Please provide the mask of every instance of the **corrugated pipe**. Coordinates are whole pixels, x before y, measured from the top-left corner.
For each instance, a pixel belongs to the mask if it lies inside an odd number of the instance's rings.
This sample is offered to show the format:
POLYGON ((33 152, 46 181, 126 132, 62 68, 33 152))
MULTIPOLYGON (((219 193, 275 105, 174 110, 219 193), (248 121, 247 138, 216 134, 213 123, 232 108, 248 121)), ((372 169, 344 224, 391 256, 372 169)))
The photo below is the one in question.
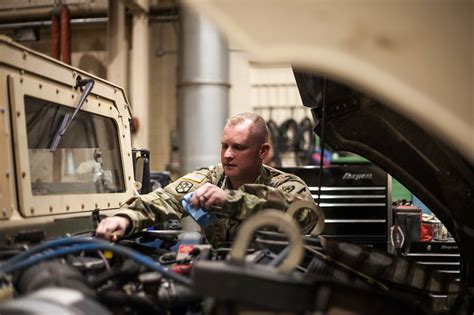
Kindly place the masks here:
POLYGON ((71 65, 71 46, 70 23, 70 12, 66 4, 61 6, 60 18, 61 26, 60 25, 61 43, 61 61, 67 64, 71 65))

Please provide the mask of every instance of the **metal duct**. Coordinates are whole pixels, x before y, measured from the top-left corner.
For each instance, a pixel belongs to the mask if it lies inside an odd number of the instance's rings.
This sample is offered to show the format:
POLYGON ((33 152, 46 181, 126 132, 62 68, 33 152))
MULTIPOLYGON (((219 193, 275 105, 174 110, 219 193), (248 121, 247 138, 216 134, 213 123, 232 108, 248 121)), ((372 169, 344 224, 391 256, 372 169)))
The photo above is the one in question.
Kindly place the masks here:
POLYGON ((178 122, 180 138, 181 172, 188 172, 200 167, 205 167, 219 162, 221 132, 228 116, 229 90, 229 61, 227 41, 218 33, 216 28, 201 16, 191 9, 186 7, 181 7, 181 33, 180 40, 178 100, 179 106, 178 122))

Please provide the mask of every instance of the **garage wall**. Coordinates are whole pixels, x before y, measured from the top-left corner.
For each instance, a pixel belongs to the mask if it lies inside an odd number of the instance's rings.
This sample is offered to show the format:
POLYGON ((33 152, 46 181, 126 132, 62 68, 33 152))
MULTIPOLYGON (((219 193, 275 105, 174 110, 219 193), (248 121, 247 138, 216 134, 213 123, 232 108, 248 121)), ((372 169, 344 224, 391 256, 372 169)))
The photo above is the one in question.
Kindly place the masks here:
POLYGON ((266 65, 250 63, 250 82, 249 86, 250 92, 250 102, 252 109, 260 114, 266 119, 271 119, 278 123, 282 123, 286 119, 292 118, 298 121, 309 114, 308 110, 302 106, 302 102, 297 88, 296 83, 291 67, 288 65, 266 65))
POLYGON ((310 111, 302 106, 302 102, 299 94, 294 76, 290 65, 286 64, 262 64, 254 61, 246 52, 239 49, 237 44, 231 40, 230 43, 230 80, 231 84, 230 97, 230 115, 234 115, 238 113, 246 111, 258 113, 267 120, 271 119, 278 123, 281 123, 289 118, 300 120, 304 117, 310 116, 310 111))
MULTIPOLYGON (((178 35, 179 31, 178 20, 173 21, 150 21, 149 64, 149 105, 150 123, 145 127, 142 121, 141 128, 149 128, 150 138, 151 164, 152 170, 163 170, 168 169, 175 171, 179 168, 178 154, 172 154, 173 140, 177 126, 177 85, 178 35)), ((279 124, 291 116, 298 120, 306 114, 302 109, 301 103, 292 72, 288 65, 263 65, 253 62, 244 51, 240 50, 235 44, 231 44, 229 53, 230 69, 230 88, 229 114, 234 115, 241 112, 250 111, 259 113, 266 119, 272 119, 279 124)), ((107 26, 106 22, 95 23, 71 24, 71 35, 72 66, 85 70, 103 78, 107 78, 107 26)), ((50 54, 50 27, 40 27, 38 41, 21 42, 21 44, 48 55, 50 54)), ((14 31, 4 30, 0 32, 14 38, 14 31)), ((129 81, 124 88, 129 93, 129 81)))
MULTIPOLYGON (((305 117, 311 117, 310 110, 302 106, 302 103, 291 67, 285 64, 260 64, 252 61, 252 58, 247 56, 246 52, 233 48, 230 53, 230 74, 231 80, 230 101, 230 114, 233 115, 245 111, 258 113, 267 121, 271 120, 279 126, 289 119, 294 119, 298 124, 305 117)), ((295 152, 280 152, 280 161, 282 166, 296 166, 295 152)))
POLYGON ((173 171, 177 168, 176 162, 177 156, 174 158, 175 162, 171 163, 171 154, 172 138, 177 125, 177 88, 178 30, 177 23, 154 23, 150 24, 150 50, 149 54, 150 58, 150 110, 151 122, 149 128, 150 135, 151 167, 155 170, 164 170, 171 167, 173 171))
MULTIPOLYGON (((149 128, 151 143, 150 147, 151 153, 151 168, 163 171, 170 162, 170 152, 172 132, 176 127, 177 104, 176 93, 177 71, 177 40, 176 23, 170 22, 151 22, 150 27, 150 43, 149 47, 150 69, 149 75, 150 85, 149 95, 150 103, 150 113, 152 123, 145 127, 142 122, 141 128, 149 128)), ((107 78, 107 34, 106 23, 99 23, 89 24, 71 24, 71 60, 72 66, 79 68, 105 79, 107 78)), ((50 56, 50 29, 42 26, 39 30, 39 41, 20 42, 25 46, 50 56)), ((14 38, 16 34, 11 30, 4 30, 0 33, 14 38)), ((129 95, 128 85, 125 89, 129 95)))
MULTIPOLYGON (((107 53, 106 48, 107 44, 106 39, 106 23, 100 23, 98 24, 75 24, 71 25, 71 60, 72 66, 77 67, 106 79, 106 69, 107 53)), ((26 41, 18 42, 21 44, 49 56, 51 49, 50 29, 46 27, 39 28, 39 41, 26 41)), ((8 36, 14 39, 16 33, 12 30, 5 30, 0 33, 8 36)))

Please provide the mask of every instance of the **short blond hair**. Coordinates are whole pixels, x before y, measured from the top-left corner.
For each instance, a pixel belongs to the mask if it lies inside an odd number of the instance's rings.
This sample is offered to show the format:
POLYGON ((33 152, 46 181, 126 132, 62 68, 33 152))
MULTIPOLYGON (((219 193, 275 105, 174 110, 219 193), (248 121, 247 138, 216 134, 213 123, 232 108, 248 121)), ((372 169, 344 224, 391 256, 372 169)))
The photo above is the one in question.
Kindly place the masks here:
POLYGON ((249 122, 252 129, 260 144, 267 143, 269 138, 269 133, 267 125, 264 119, 259 115, 254 113, 246 112, 245 113, 241 113, 229 118, 226 125, 233 126, 239 125, 246 122, 249 122))

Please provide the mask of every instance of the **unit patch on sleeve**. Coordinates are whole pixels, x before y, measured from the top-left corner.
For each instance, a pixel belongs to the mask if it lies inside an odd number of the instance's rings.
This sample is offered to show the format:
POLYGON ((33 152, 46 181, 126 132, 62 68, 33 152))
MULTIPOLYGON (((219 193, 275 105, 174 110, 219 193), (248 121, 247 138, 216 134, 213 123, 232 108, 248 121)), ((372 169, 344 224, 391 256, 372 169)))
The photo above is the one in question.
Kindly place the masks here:
POLYGON ((206 176, 202 174, 196 173, 191 173, 186 175, 182 178, 185 180, 189 180, 200 183, 206 179, 206 176))
POLYGON ((284 186, 283 185, 282 190, 285 192, 289 193, 295 189, 295 186, 293 185, 287 185, 289 186, 284 186))
POLYGON ((188 181, 183 181, 178 184, 175 189, 177 193, 186 193, 193 187, 193 183, 192 183, 188 181))

